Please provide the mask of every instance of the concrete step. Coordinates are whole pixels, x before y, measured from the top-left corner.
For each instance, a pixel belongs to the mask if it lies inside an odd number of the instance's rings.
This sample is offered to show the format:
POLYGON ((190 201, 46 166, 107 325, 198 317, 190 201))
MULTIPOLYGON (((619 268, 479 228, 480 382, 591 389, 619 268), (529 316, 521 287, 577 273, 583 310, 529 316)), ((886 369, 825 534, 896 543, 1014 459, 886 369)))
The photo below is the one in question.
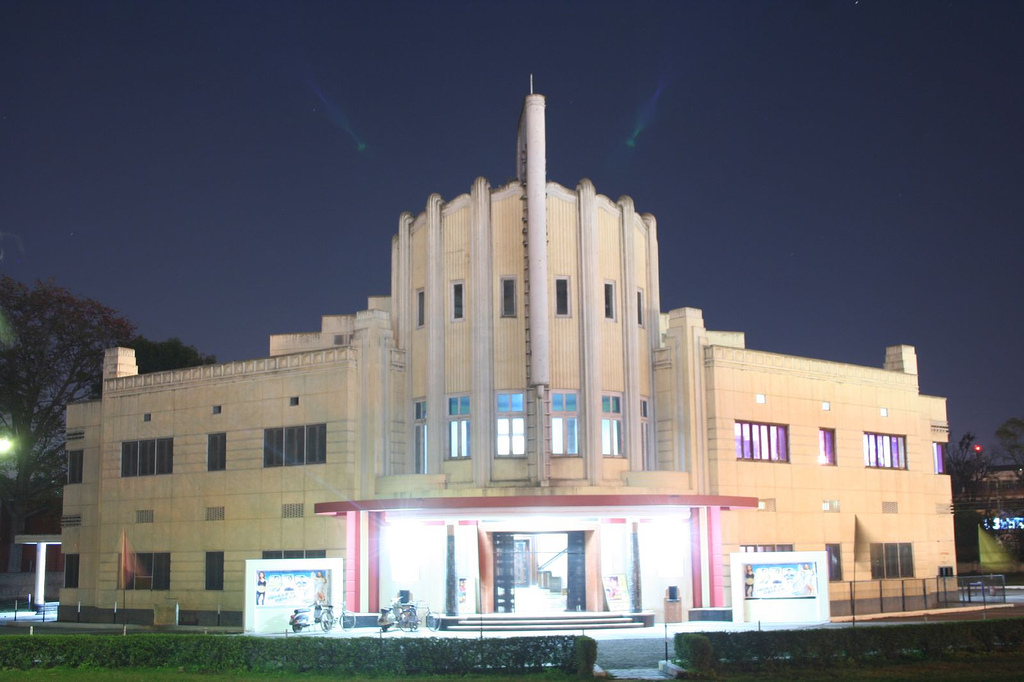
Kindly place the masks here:
POLYGON ((446 617, 442 619, 442 629, 457 631, 507 631, 522 630, 533 631, 625 628, 643 628, 646 624, 642 618, 637 618, 635 614, 613 614, 605 612, 578 612, 576 613, 541 614, 488 614, 458 617, 446 617))
POLYGON ((481 628, 480 625, 472 625, 456 624, 447 626, 444 630, 455 631, 536 631, 613 629, 625 629, 644 628, 643 623, 631 622, 599 623, 588 623, 584 621, 568 621, 566 622, 548 622, 543 624, 527 625, 519 623, 515 624, 488 624, 481 628))
POLYGON ((488 625, 495 624, 541 624, 557 622, 572 622, 597 623, 634 622, 634 619, 621 617, 603 617, 597 616, 585 618, 533 617, 492 619, 471 617, 463 617, 457 619, 460 624, 488 625))

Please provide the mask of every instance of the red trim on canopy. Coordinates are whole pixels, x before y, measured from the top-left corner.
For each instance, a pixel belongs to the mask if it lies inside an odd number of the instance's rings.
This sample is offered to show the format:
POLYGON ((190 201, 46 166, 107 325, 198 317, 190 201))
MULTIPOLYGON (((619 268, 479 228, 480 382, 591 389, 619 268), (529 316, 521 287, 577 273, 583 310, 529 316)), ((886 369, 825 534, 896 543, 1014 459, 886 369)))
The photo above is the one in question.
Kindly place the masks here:
POLYGON ((615 495, 550 495, 402 498, 322 502, 314 505, 314 513, 322 515, 337 515, 359 511, 474 510, 516 509, 522 511, 534 508, 654 507, 685 507, 708 506, 727 508, 756 508, 757 498, 736 496, 619 494, 615 495))

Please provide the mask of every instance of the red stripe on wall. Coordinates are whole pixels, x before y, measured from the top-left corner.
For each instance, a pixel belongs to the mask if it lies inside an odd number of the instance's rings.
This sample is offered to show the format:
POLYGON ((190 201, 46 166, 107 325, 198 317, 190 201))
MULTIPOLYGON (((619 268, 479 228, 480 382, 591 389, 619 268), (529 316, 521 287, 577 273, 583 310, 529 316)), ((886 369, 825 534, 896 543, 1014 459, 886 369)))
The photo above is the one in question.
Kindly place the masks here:
POLYGON ((360 611, 360 592, 359 588, 360 580, 359 570, 360 558, 360 541, 359 512, 346 512, 346 551, 344 568, 345 574, 345 583, 344 587, 345 599, 348 610, 356 612, 360 611))
POLYGON ((720 519, 721 509, 717 507, 708 507, 708 524, 710 568, 710 598, 712 607, 724 607, 724 558, 722 552, 722 543, 720 533, 720 519))
POLYGON ((368 533, 367 542, 368 568, 368 607, 371 612, 379 611, 380 605, 379 593, 380 559, 380 523, 382 514, 378 512, 368 512, 367 517, 367 529, 368 533))
POLYGON ((691 562, 691 582, 694 609, 703 607, 702 590, 702 571, 701 566, 702 548, 700 542, 700 523, 698 514, 691 514, 689 521, 690 522, 691 562))

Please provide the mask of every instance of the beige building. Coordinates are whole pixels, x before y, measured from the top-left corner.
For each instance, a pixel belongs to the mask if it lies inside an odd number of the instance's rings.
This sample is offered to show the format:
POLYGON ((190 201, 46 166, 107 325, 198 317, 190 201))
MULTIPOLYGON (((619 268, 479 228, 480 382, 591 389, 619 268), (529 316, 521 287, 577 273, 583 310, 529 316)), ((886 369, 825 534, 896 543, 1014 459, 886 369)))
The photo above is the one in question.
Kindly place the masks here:
POLYGON ((402 214, 392 246, 392 292, 353 316, 324 316, 319 332, 272 336, 267 358, 138 376, 133 350, 108 350, 101 400, 68 407, 69 485, 65 488, 63 538, 67 573, 60 618, 109 621, 114 609, 139 622, 177 604, 183 622, 242 622, 246 559, 343 558, 345 599, 350 610, 372 612, 402 589, 451 614, 547 610, 652 612, 656 618, 706 617, 708 609, 730 607, 730 554, 759 551, 827 551, 837 601, 841 581, 933 576, 954 562, 949 477, 937 475, 936 450, 948 439, 944 399, 919 395, 914 348, 891 346, 878 369, 747 350, 742 333, 708 331, 698 309, 660 310, 657 225, 653 215, 637 213, 628 196, 613 202, 586 180, 569 189, 545 178, 543 96, 529 95, 520 120, 518 180, 496 188, 478 178, 468 193, 446 201, 432 194, 420 214, 402 214), (138 557, 130 572, 122 568, 121 554, 138 557))

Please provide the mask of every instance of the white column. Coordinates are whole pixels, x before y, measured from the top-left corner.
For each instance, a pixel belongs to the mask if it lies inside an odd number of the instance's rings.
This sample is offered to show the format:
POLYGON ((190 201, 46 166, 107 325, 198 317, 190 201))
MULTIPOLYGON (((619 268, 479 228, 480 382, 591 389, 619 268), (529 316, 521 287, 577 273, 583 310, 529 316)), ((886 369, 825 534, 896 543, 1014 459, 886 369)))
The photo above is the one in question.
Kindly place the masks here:
POLYGON ((475 485, 483 487, 490 481, 495 435, 494 361, 493 249, 492 244, 490 187, 485 178, 480 177, 475 180, 471 190, 470 283, 470 317, 472 345, 471 352, 471 403, 473 452, 471 457, 475 485))
POLYGON ((47 543, 40 541, 37 545, 37 554, 35 584, 35 591, 33 595, 33 601, 37 612, 41 612, 45 604, 45 593, 46 549, 47 543))
POLYGON ((528 225, 528 261, 530 284, 529 300, 530 358, 531 382, 533 386, 550 386, 550 357, 546 209, 546 178, 545 101, 543 96, 530 94, 526 99, 523 112, 526 143, 526 185, 528 225))

